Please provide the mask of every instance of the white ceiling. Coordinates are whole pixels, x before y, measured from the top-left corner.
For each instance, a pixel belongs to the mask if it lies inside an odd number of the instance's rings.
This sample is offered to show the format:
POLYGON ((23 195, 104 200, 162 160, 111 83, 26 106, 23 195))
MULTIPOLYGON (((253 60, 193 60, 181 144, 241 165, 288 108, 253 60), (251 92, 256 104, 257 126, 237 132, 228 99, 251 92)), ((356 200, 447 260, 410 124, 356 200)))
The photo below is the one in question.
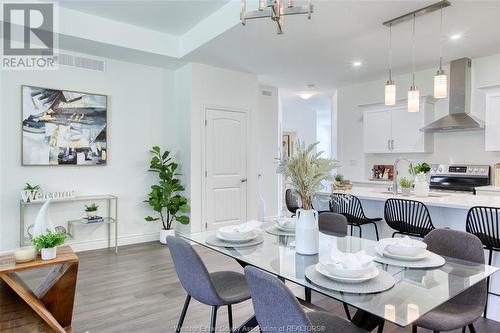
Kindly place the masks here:
POLYGON ((186 0, 182 1, 172 0, 67 0, 60 0, 59 5, 63 7, 110 19, 143 27, 174 35, 182 35, 196 25, 203 19, 216 11, 230 0, 186 0))
MULTIPOLYGON (((250 20, 245 27, 238 25, 198 48, 183 59, 259 74, 265 83, 297 90, 304 89, 307 84, 314 83, 318 90, 329 90, 335 87, 367 80, 378 79, 385 76, 387 71, 387 61, 388 30, 382 22, 437 1, 328 1, 314 0, 315 10, 311 21, 301 15, 286 17, 284 35, 277 35, 275 23, 268 19, 250 20), (353 68, 352 61, 362 61, 362 67, 353 68)), ((453 59, 466 56, 471 58, 500 53, 500 1, 452 0, 453 5, 444 10, 444 58, 446 63, 453 59), (457 33, 464 35, 461 39, 452 41, 448 37, 457 33)), ((417 70, 437 66, 439 54, 439 11, 417 18, 417 28, 416 54, 417 70)), ((411 21, 393 27, 393 62, 395 75, 411 71, 411 21)))

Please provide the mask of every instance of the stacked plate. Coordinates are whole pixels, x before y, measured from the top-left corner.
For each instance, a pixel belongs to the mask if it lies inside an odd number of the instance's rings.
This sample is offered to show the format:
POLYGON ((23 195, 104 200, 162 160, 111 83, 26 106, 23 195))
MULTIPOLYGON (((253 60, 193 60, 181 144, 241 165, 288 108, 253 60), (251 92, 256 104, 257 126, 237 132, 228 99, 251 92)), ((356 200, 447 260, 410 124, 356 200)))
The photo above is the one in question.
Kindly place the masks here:
POLYGON ((249 230, 236 225, 234 226, 226 226, 222 227, 217 230, 216 237, 221 240, 226 242, 237 243, 242 243, 249 242, 257 238, 259 236, 255 230, 249 230))
POLYGON ((360 283, 371 280, 379 275, 379 271, 376 267, 374 263, 372 263, 365 267, 361 268, 338 268, 331 266, 325 264, 320 262, 315 267, 318 272, 322 275, 332 280, 345 283, 360 283))
POLYGON ((392 259, 404 261, 416 261, 424 259, 429 256, 429 251, 425 248, 427 248, 427 244, 421 241, 412 239, 406 237, 404 238, 391 238, 381 239, 376 247, 376 251, 378 255, 392 259))
POLYGON ((287 232, 291 232, 291 233, 295 232, 296 222, 297 219, 295 218, 290 218, 286 217, 284 218, 278 218, 276 221, 276 228, 282 231, 287 232))

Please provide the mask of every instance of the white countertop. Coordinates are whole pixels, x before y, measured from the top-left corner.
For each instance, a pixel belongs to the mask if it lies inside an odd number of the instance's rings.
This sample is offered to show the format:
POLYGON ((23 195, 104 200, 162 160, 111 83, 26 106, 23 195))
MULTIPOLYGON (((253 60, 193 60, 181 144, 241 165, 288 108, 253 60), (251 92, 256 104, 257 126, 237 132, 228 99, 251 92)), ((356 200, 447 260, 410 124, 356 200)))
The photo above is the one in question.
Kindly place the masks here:
POLYGON ((500 196, 475 195, 467 193, 433 192, 432 190, 429 197, 403 196, 401 195, 395 196, 391 193, 379 188, 358 186, 355 185, 348 193, 356 196, 360 199, 367 200, 384 201, 390 198, 399 198, 419 201, 429 206, 458 209, 469 209, 474 206, 484 206, 500 208, 500 196))
MULTIPOLYGON (((494 186, 495 185, 491 185, 487 186, 484 186, 476 187, 476 191, 480 191, 495 192, 500 192, 500 187, 494 186)), ((499 194, 500 196, 500 193, 499 194)))

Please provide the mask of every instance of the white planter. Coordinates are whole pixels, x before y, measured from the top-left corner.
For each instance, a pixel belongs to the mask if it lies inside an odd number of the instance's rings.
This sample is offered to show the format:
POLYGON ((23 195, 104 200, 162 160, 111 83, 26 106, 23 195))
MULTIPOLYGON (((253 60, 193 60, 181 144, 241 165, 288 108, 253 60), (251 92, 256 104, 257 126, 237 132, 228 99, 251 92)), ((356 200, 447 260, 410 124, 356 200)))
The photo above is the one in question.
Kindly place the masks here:
POLYGON ((87 212, 87 217, 89 218, 93 218, 97 216, 97 211, 87 211, 86 214, 87 212))
POLYGON ((57 251, 56 247, 52 247, 54 248, 45 248, 41 249, 41 256, 42 260, 51 260, 56 258, 56 255, 57 251))
POLYGON ((415 195, 418 197, 427 197, 429 194, 429 187, 428 178, 426 173, 420 172, 422 173, 420 173, 416 175, 415 184, 415 195))
POLYGON ((167 244, 167 236, 174 236, 175 234, 175 230, 172 229, 168 230, 161 229, 160 231, 159 240, 161 244, 167 244))
POLYGON ((318 216, 318 212, 314 210, 308 210, 298 209, 296 213, 297 215, 297 221, 295 235, 296 251, 298 254, 309 255, 313 255, 319 253, 319 239, 318 216))
POLYGON ((401 192, 403 196, 410 196, 411 194, 411 187, 401 187, 401 192))

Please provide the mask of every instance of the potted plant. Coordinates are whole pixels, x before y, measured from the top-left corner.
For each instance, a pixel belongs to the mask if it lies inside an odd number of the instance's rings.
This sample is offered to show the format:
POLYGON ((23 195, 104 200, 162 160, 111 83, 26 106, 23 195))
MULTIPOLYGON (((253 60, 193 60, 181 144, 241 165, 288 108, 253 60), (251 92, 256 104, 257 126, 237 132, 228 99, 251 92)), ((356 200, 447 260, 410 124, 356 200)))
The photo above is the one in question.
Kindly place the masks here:
POLYGON ((333 160, 320 157, 322 152, 315 153, 314 151, 319 142, 310 145, 306 145, 298 141, 296 145, 296 149, 291 157, 284 156, 280 161, 278 168, 278 172, 282 173, 288 180, 290 185, 298 194, 304 208, 297 210, 296 243, 296 252, 300 254, 310 255, 318 253, 319 241, 319 233, 317 219, 319 214, 312 208, 312 202, 317 193, 322 181, 327 180, 331 181, 335 179, 332 175, 332 170, 337 167, 337 162, 333 160))
POLYGON ((399 182, 402 190, 402 195, 407 196, 409 196, 411 193, 411 188, 413 184, 413 181, 406 178, 407 177, 402 177, 399 182))
POLYGON ((22 193, 23 200, 26 202, 30 202, 31 200, 35 200, 38 193, 39 192, 41 191, 41 186, 39 185, 33 185, 29 183, 25 183, 24 190, 23 188, 24 193, 22 193))
POLYGON ((346 180, 342 174, 338 174, 334 176, 334 181, 332 184, 332 191, 344 190, 348 190, 352 189, 352 183, 348 180, 346 180))
POLYGON ((31 239, 33 245, 34 245, 36 250, 41 252, 41 256, 42 260, 51 260, 56 258, 56 247, 62 245, 66 238, 66 234, 57 233, 47 229, 47 232, 39 235, 31 239))
POLYGON ((430 165, 424 162, 417 165, 409 172, 415 176, 415 195, 421 197, 427 197, 429 193, 429 173, 431 169, 430 165))
POLYGON ((92 203, 88 205, 85 205, 85 211, 89 219, 95 218, 97 216, 97 212, 99 207, 96 203, 92 203))
POLYGON ((178 177, 181 175, 177 172, 178 164, 174 162, 170 156, 170 152, 166 151, 162 152, 158 146, 154 146, 151 150, 153 156, 151 160, 149 171, 158 175, 158 180, 156 184, 152 185, 148 198, 145 202, 149 203, 153 210, 158 213, 159 217, 155 217, 149 216, 145 217, 145 221, 152 222, 160 220, 162 224, 162 228, 160 231, 160 242, 167 245, 166 237, 173 234, 172 225, 176 221, 182 224, 189 224, 189 216, 186 215, 189 210, 188 199, 181 195, 185 188, 178 177))

